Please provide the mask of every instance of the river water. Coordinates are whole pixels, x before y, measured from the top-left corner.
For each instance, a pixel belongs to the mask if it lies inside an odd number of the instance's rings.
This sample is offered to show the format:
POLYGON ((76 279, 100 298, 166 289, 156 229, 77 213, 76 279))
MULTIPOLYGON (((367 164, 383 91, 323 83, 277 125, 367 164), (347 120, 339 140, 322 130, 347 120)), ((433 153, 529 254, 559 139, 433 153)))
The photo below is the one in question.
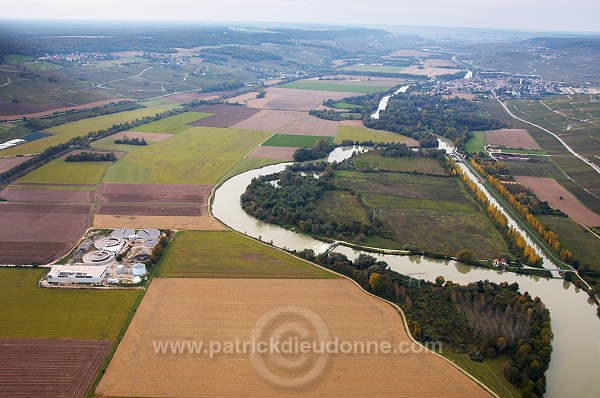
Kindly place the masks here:
POLYGON ((405 93, 409 87, 409 85, 405 85, 405 86, 400 87, 397 91, 392 94, 383 97, 380 102, 378 108, 375 113, 374 113, 370 116, 374 119, 379 119, 380 116, 380 112, 386 109, 389 101, 392 96, 397 94, 400 93, 405 93))
MULTIPOLYGON (((522 292, 528 291, 532 296, 539 296, 550 310, 554 335, 552 359, 547 374, 547 397, 595 397, 600 389, 600 378, 596 375, 600 359, 600 322, 595 314, 596 306, 589 298, 586 293, 561 279, 552 279, 533 276, 527 276, 468 266, 454 261, 435 260, 421 256, 379 255, 367 253, 387 262, 392 270, 405 274, 410 273, 425 273, 420 278, 432 281, 441 274, 446 280, 464 284, 486 279, 498 283, 505 281, 511 283, 518 282, 522 292)), ((309 248, 321 253, 327 248, 328 244, 278 226, 264 223, 246 214, 241 208, 240 197, 253 178, 281 171, 290 163, 283 163, 248 171, 231 178, 215 191, 212 212, 214 216, 233 229, 285 249, 292 250, 301 250, 309 248)), ((339 246, 334 250, 344 254, 353 259, 362 252, 343 246, 339 246)), ((454 150, 449 143, 442 141, 441 148, 447 147, 448 152, 454 150)), ((345 150, 344 155, 349 156, 352 150, 345 150)), ((343 156, 335 156, 338 161, 343 156)))

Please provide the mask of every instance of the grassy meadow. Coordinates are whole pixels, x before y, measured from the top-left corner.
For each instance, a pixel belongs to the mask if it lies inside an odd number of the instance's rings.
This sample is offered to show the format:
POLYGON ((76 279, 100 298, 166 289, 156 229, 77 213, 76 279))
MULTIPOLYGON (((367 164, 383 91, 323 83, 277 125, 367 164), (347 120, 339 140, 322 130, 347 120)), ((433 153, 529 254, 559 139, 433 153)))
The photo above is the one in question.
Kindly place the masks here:
POLYGON ((309 90, 318 90, 339 92, 360 93, 368 94, 387 90, 389 87, 381 86, 359 85, 341 81, 327 82, 315 80, 308 81, 300 81, 284 84, 279 87, 286 88, 309 90))
POLYGON ((440 175, 445 175, 443 168, 437 160, 431 158, 419 157, 404 157, 398 158, 382 157, 378 151, 370 151, 354 156, 352 159, 355 166, 359 169, 376 169, 395 172, 409 172, 440 175))
POLYGON ((157 276, 164 277, 223 278, 252 278, 297 279, 336 278, 336 275, 312 265, 291 255, 273 248, 237 233, 229 231, 185 231, 177 234, 159 263, 158 267, 157 276))
POLYGON ((345 140, 360 141, 368 141, 370 140, 377 143, 387 142, 404 143, 410 146, 416 144, 416 141, 412 140, 412 139, 402 135, 390 132, 371 129, 359 126, 354 126, 340 125, 337 134, 335 141, 336 143, 340 143, 345 140))
POLYGON ((0 337, 29 338, 38 337, 53 338, 100 339, 116 339, 121 328, 125 323, 134 305, 142 294, 141 290, 103 290, 38 288, 37 283, 48 270, 40 269, 0 268, 0 298, 2 302, 2 322, 0 322, 0 337))
POLYGON ((484 148, 486 144, 485 137, 485 131, 473 131, 472 134, 473 134, 472 138, 467 141, 465 145, 465 151, 471 153, 475 153, 484 152, 485 150, 484 148))
POLYGON ((112 162, 65 162, 63 157, 53 160, 37 169, 36 169, 17 180, 16 183, 56 184, 97 184, 101 181, 104 174, 112 162))
POLYGON ((295 147, 312 147, 320 140, 324 139, 332 143, 333 141, 333 137, 311 136, 295 135, 279 134, 275 134, 265 142, 261 145, 266 146, 295 147))

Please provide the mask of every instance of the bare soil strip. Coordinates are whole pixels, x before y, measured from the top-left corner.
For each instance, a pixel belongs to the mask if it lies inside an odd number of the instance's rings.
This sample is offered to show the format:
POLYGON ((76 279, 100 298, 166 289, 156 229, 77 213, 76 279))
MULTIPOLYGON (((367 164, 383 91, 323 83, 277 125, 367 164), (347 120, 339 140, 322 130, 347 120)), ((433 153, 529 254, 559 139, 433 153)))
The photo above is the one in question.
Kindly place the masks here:
MULTIPOLYGON (((224 341, 249 340, 253 329, 261 317, 277 308, 292 306, 311 311, 321 318, 332 337, 344 341, 388 341, 395 349, 402 343, 410 344, 411 340, 405 331, 401 317, 392 306, 374 297, 367 295, 348 279, 318 280, 175 279, 155 278, 96 391, 102 396, 186 397, 208 396, 285 397, 316 396, 320 397, 369 396, 484 397, 490 396, 479 385, 442 358, 426 352, 362 354, 331 354, 328 362, 316 379, 300 388, 287 388, 276 386, 259 375, 251 363, 250 355, 241 353, 217 355, 213 360, 206 354, 155 353, 153 341, 224 341)), ((315 330, 295 318, 288 319, 284 316, 281 320, 283 327, 293 320, 305 326, 311 338, 316 338, 315 330)), ((318 360, 318 355, 311 355, 308 362, 310 371, 318 360)), ((274 324, 263 330, 271 334, 278 325, 274 324)), ((280 369, 269 367, 278 375, 280 369)), ((307 372, 303 367, 298 373, 307 372)))
POLYGON ((316 136, 335 137, 337 133, 339 122, 321 119, 311 115, 302 118, 283 129, 279 134, 316 136))
POLYGON ((289 160, 293 160, 293 156, 294 152, 299 148, 295 147, 289 147, 267 146, 260 146, 256 148, 246 156, 249 158, 259 158, 272 159, 289 160))
POLYGON ((121 216, 113 215, 105 215, 99 214, 94 217, 93 226, 96 228, 151 228, 181 230, 222 230, 226 229, 224 226, 210 216, 189 217, 187 216, 137 216, 125 215, 121 216))
POLYGON ((232 128, 247 130, 255 130, 278 131, 292 122, 307 114, 305 112, 270 110, 261 110, 260 112, 245 120, 232 126, 232 128))
POLYGON ((116 99, 111 99, 93 102, 76 106, 64 106, 64 104, 54 104, 58 106, 48 110, 38 111, 34 111, 30 113, 14 114, 14 112, 11 108, 5 107, 7 108, 0 107, 0 115, 2 119, 13 120, 23 119, 23 117, 32 118, 40 117, 73 110, 78 110, 89 109, 100 106, 127 101, 131 100, 127 98, 120 98, 116 99))
POLYGON ((515 176, 514 178, 520 183, 533 191, 537 195, 540 200, 545 201, 552 207, 560 210, 579 222, 590 227, 596 226, 600 226, 600 216, 583 205, 574 195, 555 180, 550 178, 523 176, 515 176))
POLYGON ((528 132, 526 129, 501 129, 497 130, 485 131, 486 144, 491 145, 500 145, 509 148, 531 150, 538 150, 542 148, 539 145, 528 132))
POLYGON ((7 397, 30 397, 35 398, 50 397, 54 398, 59 397, 71 398, 84 397, 101 365, 111 348, 112 342, 99 340, 47 339, 0 339, 0 396, 7 397))

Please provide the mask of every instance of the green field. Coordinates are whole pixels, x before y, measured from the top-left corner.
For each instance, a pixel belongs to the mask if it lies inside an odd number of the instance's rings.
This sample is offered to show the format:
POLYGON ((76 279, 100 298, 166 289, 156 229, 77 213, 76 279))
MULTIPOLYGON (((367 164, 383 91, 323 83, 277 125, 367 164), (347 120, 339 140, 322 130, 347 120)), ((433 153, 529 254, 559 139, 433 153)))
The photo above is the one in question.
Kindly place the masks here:
POLYGON ((512 174, 518 176, 528 176, 552 178, 559 180, 565 180, 566 178, 565 174, 561 172, 553 162, 543 160, 545 161, 533 162, 526 162, 512 161, 504 162, 509 168, 512 174))
POLYGON ((421 173, 439 175, 445 175, 443 168, 437 160, 431 158, 421 157, 398 157, 394 158, 381 156, 379 151, 370 151, 354 156, 352 159, 355 166, 360 170, 371 169, 376 169, 388 171, 399 172, 421 173))
POLYGON ((357 221, 368 225, 370 222, 369 215, 366 209, 361 203, 359 198, 347 191, 334 190, 336 191, 326 191, 317 202, 317 207, 323 220, 330 223, 342 220, 349 222, 357 221))
POLYGON ((400 73, 406 68, 402 66, 398 66, 366 65, 351 65, 341 68, 344 70, 356 71, 361 72, 370 72, 391 73, 400 73))
POLYGON ((174 134, 182 132, 192 127, 187 124, 214 115, 210 113, 196 112, 185 112, 133 128, 131 131, 174 134))
POLYGON ((65 162, 63 157, 53 160, 41 167, 27 174, 16 181, 18 183, 56 184, 96 184, 100 182, 105 172, 112 162, 65 162))
POLYGON ((48 270, 40 269, 0 268, 0 297, 2 303, 0 329, 0 337, 29 338, 37 337, 52 338, 101 339, 115 339, 135 304, 142 294, 141 290, 101 290, 42 288, 37 287, 37 283, 48 270))
POLYGON ((485 142, 485 131, 474 131, 472 138, 467 141, 465 145, 465 151, 469 153, 475 153, 484 152, 485 142))
POLYGON ((234 232, 228 231, 185 231, 177 234, 159 263, 157 276, 164 277, 228 278, 261 278, 290 279, 337 278, 336 275, 310 264, 291 255, 234 232))
MULTIPOLYGON (((109 136, 102 139, 95 141, 90 144, 90 147, 95 149, 109 151, 128 152, 144 147, 139 145, 120 144, 116 144, 114 136, 109 136)), ((135 133, 128 133, 127 136, 129 138, 141 138, 135 133)), ((156 144, 155 142, 147 141, 148 146, 156 144)))
POLYGON ((445 351, 443 355, 454 362, 469 373, 487 386, 502 398, 520 398, 521 395, 517 388, 506 379, 503 374, 503 364, 511 360, 508 358, 500 358, 488 359, 487 357, 483 363, 476 362, 472 360, 466 355, 458 354, 445 351))
POLYGON ((215 184, 242 160, 244 156, 268 137, 271 133, 260 131, 252 131, 207 127, 193 127, 170 138, 152 145, 142 147, 126 154, 107 170, 104 180, 111 182, 146 183, 201 184, 215 184))
POLYGON ((90 132, 108 128, 115 124, 134 121, 136 119, 148 116, 152 116, 164 111, 163 109, 151 108, 143 108, 135 110, 111 114, 81 120, 57 126, 47 130, 47 132, 54 133, 54 135, 20 145, 0 151, 0 156, 11 156, 37 153, 41 152, 49 147, 64 143, 75 137, 87 135, 90 132))
POLYGON ((353 104, 344 102, 336 102, 333 106, 334 108, 341 109, 349 109, 357 107, 358 105, 353 104))
POLYGON ((275 134, 265 142, 261 145, 266 146, 296 147, 312 147, 320 140, 326 140, 333 144, 333 137, 311 136, 295 135, 275 134))
MULTIPOLYGON (((467 193, 457 178, 428 176, 398 173, 366 173, 343 171, 335 171, 335 184, 341 188, 353 190, 360 194, 363 205, 380 215, 384 226, 395 240, 368 237, 365 244, 384 248, 399 249, 406 244, 420 246, 425 249, 454 255, 459 250, 465 248, 475 253, 476 258, 489 259, 508 251, 505 243, 481 209, 467 193)), ((343 223, 348 220, 338 220, 343 223)))
POLYGON ((408 137, 395 133, 379 130, 370 129, 365 127, 357 126, 350 126, 340 125, 335 140, 336 143, 340 143, 345 140, 360 141, 372 141, 378 143, 385 143, 390 142, 401 143, 405 143, 410 146, 418 144, 417 142, 408 137))
POLYGON ((283 160, 277 159, 253 158, 245 158, 235 166, 225 177, 228 178, 247 171, 265 166, 284 162, 283 160))
POLYGON ((587 265, 593 270, 600 272, 600 239, 595 236, 590 232, 585 229, 576 222, 568 218, 553 216, 536 216, 542 224, 550 226, 551 230, 555 231, 558 235, 562 247, 567 248, 572 252, 575 259, 580 260, 580 266, 587 265))
POLYGON ((318 90, 339 92, 360 93, 369 94, 386 90, 390 87, 380 86, 360 85, 336 81, 335 83, 332 83, 315 80, 313 81, 300 81, 289 83, 279 86, 279 87, 285 88, 311 90, 318 90))

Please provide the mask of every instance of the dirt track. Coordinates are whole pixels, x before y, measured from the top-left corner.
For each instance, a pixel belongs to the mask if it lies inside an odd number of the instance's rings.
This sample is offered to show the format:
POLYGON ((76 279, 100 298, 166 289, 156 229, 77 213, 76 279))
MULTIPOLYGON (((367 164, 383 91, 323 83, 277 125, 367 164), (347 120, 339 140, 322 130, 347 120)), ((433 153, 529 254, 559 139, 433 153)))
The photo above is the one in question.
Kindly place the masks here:
MULTIPOLYGON (((314 369, 318 370, 316 379, 302 387, 288 388, 276 386, 253 367, 249 353, 223 354, 211 359, 205 353, 156 353, 153 341, 166 340, 221 342, 250 339, 251 332, 261 317, 274 309, 290 306, 313 312, 321 318, 332 337, 344 341, 362 341, 389 342, 393 348, 403 342, 410 342, 398 313, 387 303, 367 295, 348 279, 324 280, 172 279, 155 278, 150 287, 96 392, 108 396, 185 397, 209 396, 214 397, 236 396, 255 397, 297 397, 301 396, 338 397, 392 396, 397 397, 484 397, 489 396, 481 387, 446 361, 430 353, 348 354, 331 354, 323 369, 318 367, 319 355, 313 353, 304 366, 290 372, 272 366, 277 356, 259 356, 277 376, 287 378, 298 377, 314 369)), ((308 322, 306 317, 296 317, 288 308, 283 316, 261 328, 260 339, 268 340, 276 328, 297 325, 307 331, 304 340, 317 339, 315 323, 308 322)))
POLYGON ((520 183, 530 189, 543 201, 547 201, 550 206, 567 214, 572 218, 587 226, 600 226, 600 216, 587 208, 569 191, 560 185, 556 180, 549 178, 522 176, 513 177, 520 183), (563 199, 560 199, 561 195, 563 199))
POLYGON ((102 363, 110 349, 112 342, 99 340, 45 339, 0 339, 0 396, 7 397, 50 397, 54 398, 61 397, 69 398, 84 397, 102 363))

